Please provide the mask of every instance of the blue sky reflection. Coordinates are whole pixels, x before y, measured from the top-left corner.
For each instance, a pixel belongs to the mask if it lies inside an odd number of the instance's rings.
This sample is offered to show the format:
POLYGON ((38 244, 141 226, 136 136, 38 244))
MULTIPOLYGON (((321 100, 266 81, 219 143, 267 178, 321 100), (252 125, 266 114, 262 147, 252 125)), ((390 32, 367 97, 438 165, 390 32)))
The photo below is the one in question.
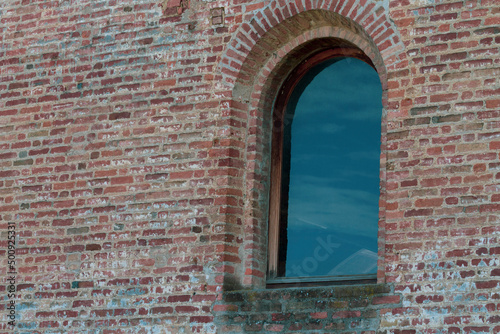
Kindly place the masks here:
MULTIPOLYGON (((381 86, 378 75, 374 69, 363 61, 351 58, 333 60, 306 86, 296 105, 291 128, 291 160, 288 211, 288 241, 286 267, 286 277, 302 276, 347 275, 376 272, 377 234, 379 189, 381 106, 381 86)), ((294 101, 290 101, 287 112, 293 114, 294 101)), ((304 83, 312 79, 304 77, 304 83)), ((286 119, 290 120, 292 116, 287 115, 286 119)))

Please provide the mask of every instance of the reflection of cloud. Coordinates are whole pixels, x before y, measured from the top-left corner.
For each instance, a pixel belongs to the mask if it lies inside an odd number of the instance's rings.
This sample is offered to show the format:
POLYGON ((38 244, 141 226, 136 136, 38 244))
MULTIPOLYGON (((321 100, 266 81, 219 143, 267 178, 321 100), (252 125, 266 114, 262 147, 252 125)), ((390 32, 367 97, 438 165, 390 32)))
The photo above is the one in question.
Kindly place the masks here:
POLYGON ((377 149, 377 151, 366 151, 348 152, 347 155, 350 159, 355 160, 380 160, 380 153, 377 149))
POLYGON ((378 73, 370 66, 362 61, 355 59, 344 59, 333 64, 321 71, 311 82, 304 91, 297 104, 297 108, 305 108, 307 115, 328 114, 340 119, 345 119, 361 121, 366 120, 380 120, 382 110, 381 85, 378 73))
MULTIPOLYGON (((302 152, 298 153, 293 152, 295 153, 293 156, 293 161, 296 163, 304 161, 310 162, 313 161, 319 161, 317 160, 323 161, 327 161, 331 159, 331 155, 327 153, 316 152, 312 153, 306 153, 302 152)), ((330 150, 337 149, 339 148, 335 147, 330 147, 329 146, 330 150)))
POLYGON ((382 103, 380 93, 377 97, 369 96, 358 96, 360 95, 353 96, 353 92, 336 92, 328 91, 324 88, 313 93, 309 93, 299 100, 298 108, 303 105, 307 105, 307 115, 330 114, 339 119, 345 119, 361 121, 366 120, 380 120, 382 112, 382 103))
POLYGON ((290 194, 288 210, 289 212, 289 224, 298 229, 305 228, 298 218, 302 219, 307 216, 307 220, 315 225, 319 225, 345 233, 357 233, 363 236, 372 236, 377 233, 378 223, 378 201, 379 197, 378 193, 372 192, 365 190, 344 189, 329 185, 324 179, 318 178, 305 177, 300 180, 296 178, 291 180, 290 189, 290 194))
POLYGON ((323 229, 327 229, 328 228, 323 225, 311 222, 311 221, 298 217, 293 217, 297 220, 305 223, 308 224, 319 227, 323 229))
POLYGON ((338 146, 324 143, 316 145, 316 150, 312 151, 307 142, 303 143, 295 143, 293 154, 293 161, 296 162, 305 160, 324 161, 332 160, 331 153, 333 150, 337 151, 335 155, 337 158, 341 157, 345 162, 345 159, 349 159, 358 163, 365 163, 368 159, 368 164, 373 165, 373 161, 380 161, 380 150, 366 151, 350 151, 346 152, 338 146), (327 147, 329 151, 317 149, 323 147, 321 146, 327 147))
POLYGON ((302 230, 311 229, 312 225, 325 227, 329 230, 372 237, 377 235, 379 194, 378 190, 379 158, 380 123, 382 106, 381 101, 381 86, 379 77, 375 70, 361 60, 351 59, 339 61, 321 71, 305 89, 296 106, 292 127, 290 186, 288 213, 289 226, 302 230))
POLYGON ((308 135, 320 132, 327 135, 336 134, 345 130, 346 126, 338 124, 332 121, 322 122, 307 122, 307 119, 303 119, 304 114, 301 114, 296 117, 294 124, 300 126, 300 131, 308 135))
POLYGON ((379 175, 377 174, 367 172, 350 170, 343 170, 342 172, 342 176, 348 178, 355 176, 359 178, 370 179, 375 179, 379 180, 379 175))
POLYGON ((377 263, 378 255, 374 252, 366 249, 362 249, 353 254, 330 270, 328 274, 333 276, 344 275, 365 274, 376 273, 377 267, 377 263))
POLYGON ((336 133, 341 131, 346 127, 331 123, 329 124, 321 124, 320 126, 315 129, 310 129, 314 131, 318 131, 330 134, 336 133))

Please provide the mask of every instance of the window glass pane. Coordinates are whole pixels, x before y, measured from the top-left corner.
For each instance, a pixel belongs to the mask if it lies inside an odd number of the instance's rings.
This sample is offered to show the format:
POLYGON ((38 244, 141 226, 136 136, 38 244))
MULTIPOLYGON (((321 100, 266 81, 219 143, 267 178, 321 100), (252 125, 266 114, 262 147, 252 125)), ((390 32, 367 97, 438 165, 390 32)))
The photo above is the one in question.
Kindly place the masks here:
POLYGON ((288 203, 282 203, 282 209, 288 211, 286 270, 286 277, 309 276, 330 276, 368 274, 376 273, 377 251, 381 114, 381 85, 377 72, 363 61, 352 58, 336 58, 316 66, 300 81, 292 94, 286 110, 283 155, 283 174, 289 176, 289 181, 283 178, 285 198, 288 192, 288 203))

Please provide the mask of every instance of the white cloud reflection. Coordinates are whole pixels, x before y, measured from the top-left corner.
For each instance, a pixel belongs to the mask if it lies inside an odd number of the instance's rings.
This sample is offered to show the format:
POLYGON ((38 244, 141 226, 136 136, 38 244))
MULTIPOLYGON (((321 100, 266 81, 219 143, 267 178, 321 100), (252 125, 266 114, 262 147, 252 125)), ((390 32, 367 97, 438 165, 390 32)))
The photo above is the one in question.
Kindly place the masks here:
POLYGON ((320 226, 324 229, 334 230, 342 233, 357 234, 369 237, 376 236, 378 225, 378 194, 364 190, 343 189, 332 186, 331 180, 308 177, 304 177, 299 180, 295 177, 290 185, 289 212, 288 219, 289 229, 308 229, 304 222, 310 225, 320 226))

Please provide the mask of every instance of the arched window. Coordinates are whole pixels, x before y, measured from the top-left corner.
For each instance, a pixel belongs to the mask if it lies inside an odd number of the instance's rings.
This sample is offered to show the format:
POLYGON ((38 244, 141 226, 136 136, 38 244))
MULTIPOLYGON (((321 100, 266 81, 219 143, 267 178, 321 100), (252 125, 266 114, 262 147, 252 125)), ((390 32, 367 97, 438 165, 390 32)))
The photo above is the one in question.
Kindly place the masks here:
POLYGON ((338 48, 320 52, 302 62, 289 76, 282 86, 275 104, 272 145, 271 180, 269 230, 268 284, 319 282, 368 282, 376 280, 378 253, 377 235, 378 231, 380 154, 382 91, 380 79, 371 62, 358 48, 338 48))

